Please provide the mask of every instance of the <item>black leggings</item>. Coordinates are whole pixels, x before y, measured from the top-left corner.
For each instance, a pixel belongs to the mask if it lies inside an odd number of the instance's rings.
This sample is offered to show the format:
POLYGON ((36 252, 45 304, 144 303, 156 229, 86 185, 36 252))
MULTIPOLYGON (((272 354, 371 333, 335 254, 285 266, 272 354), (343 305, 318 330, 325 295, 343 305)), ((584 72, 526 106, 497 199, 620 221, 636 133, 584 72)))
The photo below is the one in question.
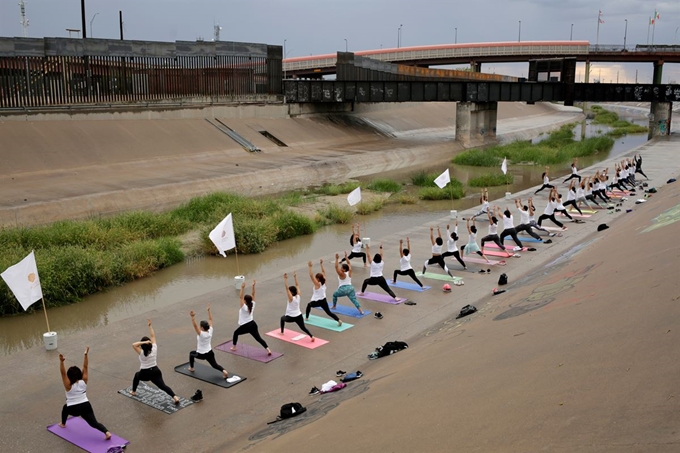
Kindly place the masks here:
POLYGON ((580 209, 577 205, 575 200, 569 200, 565 202, 564 201, 563 206, 567 207, 568 206, 573 206, 579 213, 579 214, 583 215, 582 211, 580 209))
POLYGON ((306 328, 303 318, 302 314, 295 317, 285 315, 281 317, 280 322, 280 326, 282 333, 284 329, 285 323, 296 323, 304 333, 305 332, 308 336, 313 337, 312 333, 306 328))
POLYGON ((564 180, 564 184, 565 183, 570 180, 574 178, 577 178, 579 183, 581 182, 581 176, 577 174, 573 174, 573 172, 569 177, 564 180))
POLYGON ((556 209, 555 212, 559 212, 561 213, 571 220, 573 220, 573 217, 568 213, 566 209, 556 209))
POLYGON ((546 219, 550 219, 553 223, 559 227, 563 228, 563 224, 556 219, 554 213, 550 215, 546 214, 541 215, 538 220, 538 225, 541 226, 542 221, 546 219))
POLYGON ((600 205, 597 201, 592 193, 590 194, 585 196, 585 199, 594 203, 598 206, 600 206, 600 205))
POLYGON ((452 275, 449 270, 445 263, 443 255, 435 255, 437 256, 432 256, 430 259, 425 262, 423 268, 423 272, 421 273, 425 274, 427 266, 430 265, 436 264, 440 266, 443 270, 449 274, 449 276, 453 276, 452 275))
POLYGON ((241 325, 234 331, 232 340, 233 346, 236 346, 240 335, 249 334, 264 348, 267 350, 268 346, 266 342, 260 335, 257 323, 253 320, 241 325))
POLYGON ((395 293, 390 289, 384 276, 378 276, 376 277, 370 277, 363 282, 361 292, 363 293, 368 285, 376 286, 376 285, 383 289, 387 293, 392 297, 396 299, 395 293))
POLYGON ((333 313, 330 309, 326 298, 320 300, 312 301, 307 304, 306 311, 306 318, 309 318, 310 313, 312 308, 318 307, 323 309, 324 312, 330 317, 336 321, 340 321, 339 320, 338 316, 333 313))
POLYGON ((542 240, 540 236, 533 232, 532 226, 528 224, 521 224, 516 227, 516 232, 518 233, 523 231, 535 239, 540 240, 542 240))
POLYGON ((422 289, 423 285, 417 277, 415 272, 413 269, 409 269, 404 271, 399 270, 395 270, 394 273, 393 280, 396 284, 398 274, 399 275, 407 275, 411 277, 422 289))
POLYGON ((454 256, 461 265, 466 269, 466 265, 460 255, 459 250, 454 250, 456 251, 448 252, 450 251, 444 252, 441 256, 444 258, 451 256, 454 256))
POLYGON ((211 367, 220 371, 224 372, 226 370, 222 366, 217 363, 215 357, 213 350, 208 351, 210 352, 204 353, 199 353, 196 351, 190 351, 190 368, 194 368, 194 363, 196 359, 202 360, 206 360, 211 366, 211 367))
POLYGON ((551 189, 555 187, 554 186, 549 184, 544 184, 534 193, 536 194, 541 191, 547 188, 551 189))
POLYGON ((172 389, 164 383, 161 370, 157 366, 153 366, 155 367, 145 369, 141 369, 135 373, 133 380, 132 391, 136 392, 138 386, 140 381, 150 381, 160 389, 172 397, 176 396, 172 389))
POLYGON ((510 236, 516 244, 517 246, 522 247, 523 247, 522 243, 519 239, 517 235, 517 229, 513 227, 514 228, 509 228, 502 231, 500 238, 500 241, 503 242, 505 238, 505 237, 510 236))
POLYGON ((605 192, 603 191, 605 190, 597 190, 599 191, 594 191, 591 193, 595 196, 599 196, 606 204, 609 200, 609 197, 607 197, 605 192))
MULTIPOLYGON (((355 252, 351 252, 348 256, 347 259, 350 260, 354 258, 362 258, 364 264, 366 264, 366 255, 364 252, 360 252, 356 253, 355 252)), ((341 261, 342 262, 346 261, 345 260, 344 256, 341 261)))
POLYGON ((491 241, 495 243, 498 247, 504 251, 506 250, 505 246, 501 243, 499 236, 496 234, 491 234, 493 235, 488 235, 482 238, 481 241, 481 248, 485 248, 484 247, 485 242, 489 242, 491 241))
POLYGON ((638 167, 637 169, 636 167, 635 173, 640 173, 647 179, 649 179, 645 173, 644 173, 642 169, 638 167))
POLYGON ((108 432, 107 428, 102 424, 98 422, 94 414, 93 409, 89 401, 71 406, 64 405, 62 410, 61 419, 61 424, 66 425, 68 415, 75 417, 80 417, 86 421, 88 425, 104 433, 108 432))

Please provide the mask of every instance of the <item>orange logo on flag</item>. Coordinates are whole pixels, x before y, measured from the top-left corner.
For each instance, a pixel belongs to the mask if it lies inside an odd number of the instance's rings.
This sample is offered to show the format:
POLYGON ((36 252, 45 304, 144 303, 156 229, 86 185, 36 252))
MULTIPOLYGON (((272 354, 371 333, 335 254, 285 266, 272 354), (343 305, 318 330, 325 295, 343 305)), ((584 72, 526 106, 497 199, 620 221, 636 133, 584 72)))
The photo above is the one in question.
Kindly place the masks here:
POLYGON ((30 273, 27 278, 29 279, 27 280, 31 283, 35 282, 36 278, 36 274, 34 273, 30 273))

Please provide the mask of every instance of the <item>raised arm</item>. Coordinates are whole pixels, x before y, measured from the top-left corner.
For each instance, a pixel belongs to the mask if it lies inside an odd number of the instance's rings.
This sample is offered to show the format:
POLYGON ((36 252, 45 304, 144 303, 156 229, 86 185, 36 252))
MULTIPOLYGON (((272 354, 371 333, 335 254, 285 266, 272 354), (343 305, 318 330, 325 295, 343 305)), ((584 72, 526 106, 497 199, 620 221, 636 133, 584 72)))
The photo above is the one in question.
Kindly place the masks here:
POLYGON ((442 237, 441 234, 440 228, 441 227, 437 226, 437 234, 440 239, 442 237))
POLYGON ((407 247, 410 253, 410 251, 411 251, 410 240, 408 236, 406 239, 407 243, 407 247))
POLYGON ((199 334, 200 336, 200 330, 198 325, 195 319, 195 313, 192 309, 192 311, 190 311, 190 315, 192 322, 194 328, 198 336, 199 334))
POLYGON ((142 350, 141 345, 146 344, 153 344, 150 339, 146 341, 139 341, 132 344, 133 349, 139 354, 143 353, 142 352, 142 350))
MULTIPOLYGON (((470 219, 468 218, 466 219, 466 223, 467 229, 469 234, 472 234, 470 227, 470 219)), ((474 224, 474 220, 473 218, 473 222, 474 224)))
POLYGON ((403 252, 403 241, 404 240, 400 239, 399 244, 399 250, 400 258, 402 258, 404 257, 403 252))
POLYGON ((87 385, 88 381, 88 360, 89 346, 87 346, 84 353, 83 363, 82 372, 82 379, 87 385))
POLYGON ((207 305, 208 318, 209 326, 212 327, 213 325, 213 318, 212 316, 210 304, 207 305))
POLYGON ((345 252, 345 263, 347 264, 348 268, 348 274, 350 277, 351 279, 352 275, 352 266, 350 260, 348 259, 347 252, 345 252))
POLYGON ((71 388, 71 384, 67 376, 65 366, 64 364, 65 358, 63 354, 59 354, 60 366, 60 371, 62 379, 62 382, 66 391, 69 391, 71 388))
POLYGON ((293 270, 294 283, 295 281, 295 286, 297 290, 298 295, 302 294, 301 293, 297 275, 295 270, 294 272, 293 270))
POLYGON ((252 288, 252 292, 251 294, 252 300, 256 300, 256 279, 253 280, 252 288))
POLYGON ((288 280, 287 282, 288 274, 286 273, 285 272, 283 277, 284 279, 284 284, 286 292, 288 298, 288 302, 291 302, 293 299, 293 297, 289 289, 288 280))
POLYGON ((323 259, 320 259, 319 262, 322 276, 323 274, 324 278, 326 278, 326 274, 324 266, 323 262, 324 263, 323 259))
POLYGON ((156 343, 156 339, 154 330, 152 326, 152 322, 150 318, 147 319, 149 331, 150 335, 149 336, 151 340, 151 344, 155 344, 156 343))
POLYGON ((318 280, 316 278, 313 271, 313 264, 310 260, 308 263, 308 269, 310 278, 315 288, 315 289, 319 289, 321 285, 320 284, 318 280))
POLYGON ((245 285, 246 287, 245 281, 243 281, 241 285, 239 296, 240 306, 241 307, 245 304, 244 295, 245 285))
POLYGON ((361 223, 357 222, 356 227, 357 227, 357 231, 356 233, 359 238, 361 238, 361 235, 360 224, 361 223))
POLYGON ((434 236, 433 234, 434 228, 432 227, 430 227, 430 235, 431 243, 434 247, 435 243, 434 236))
POLYGON ((372 260, 370 249, 370 245, 368 243, 365 245, 366 251, 366 257, 369 263, 373 261, 372 260))
POLYGON ((339 264, 339 255, 337 252, 335 255, 335 269, 338 276, 342 277, 341 271, 342 273, 342 271, 339 264))
POLYGON ((574 187, 575 180, 572 179, 570 182, 569 190, 572 190, 574 187))

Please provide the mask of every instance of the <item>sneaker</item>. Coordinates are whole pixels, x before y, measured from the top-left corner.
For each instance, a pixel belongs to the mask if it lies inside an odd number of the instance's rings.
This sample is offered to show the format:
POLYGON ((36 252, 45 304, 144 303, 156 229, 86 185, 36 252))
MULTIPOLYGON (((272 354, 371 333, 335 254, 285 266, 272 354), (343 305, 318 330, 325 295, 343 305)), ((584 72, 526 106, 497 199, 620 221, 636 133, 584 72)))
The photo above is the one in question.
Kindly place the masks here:
POLYGON ((383 315, 379 312, 376 312, 374 315, 375 318, 378 319, 383 319, 383 315))
POLYGON ((516 246, 513 249, 513 251, 521 251, 522 249, 522 247, 516 246))
POLYGON ((310 390, 309 395, 315 395, 320 393, 320 390, 315 386, 310 390))
POLYGON ((346 374, 346 372, 342 370, 338 370, 336 373, 336 376, 339 377, 340 377, 346 374))
POLYGON ((554 242, 550 239, 543 241, 544 244, 550 244, 554 242))
POLYGON ((203 397, 202 392, 200 389, 195 392, 195 394, 189 399, 194 402, 198 402, 202 401, 203 397))

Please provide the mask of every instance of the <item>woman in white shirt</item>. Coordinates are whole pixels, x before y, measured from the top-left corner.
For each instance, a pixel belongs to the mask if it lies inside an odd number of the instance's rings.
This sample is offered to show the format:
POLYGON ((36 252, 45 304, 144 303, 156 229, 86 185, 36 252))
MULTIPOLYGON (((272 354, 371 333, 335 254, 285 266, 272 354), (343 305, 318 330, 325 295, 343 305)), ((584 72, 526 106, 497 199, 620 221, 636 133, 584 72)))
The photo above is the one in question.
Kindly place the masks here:
POLYGON ((481 193, 480 200, 481 207, 479 212, 475 214, 469 218, 474 219, 479 216, 483 215, 487 213, 489 209, 488 192, 488 188, 484 188, 481 193))
POLYGON ((134 374, 132 389, 129 394, 136 395, 136 391, 140 381, 150 381, 163 391, 173 398, 175 404, 179 404, 180 400, 176 395, 171 388, 167 386, 164 382, 161 371, 157 365, 157 346, 155 334, 152 325, 151 319, 148 319, 149 337, 145 336, 141 338, 141 341, 133 343, 132 347, 138 353, 140 364, 140 370, 134 374))
MULTIPOLYGON (((339 285, 337 290, 333 294, 333 303, 332 307, 336 309, 338 297, 347 296, 353 304, 363 316, 364 313, 356 297, 355 290, 351 282, 352 274, 352 268, 349 260, 341 264, 339 261, 339 256, 336 252, 335 259, 335 269, 338 276, 339 285)), ((347 258, 347 254, 345 251, 345 258, 347 258)))
POLYGON ((93 409, 87 397, 86 393, 88 378, 88 359, 89 347, 87 347, 84 353, 84 357, 82 370, 76 366, 72 366, 66 371, 64 363, 65 357, 61 354, 59 354, 61 378, 66 392, 66 403, 62 409, 60 428, 65 428, 68 416, 83 418, 89 425, 105 434, 105 440, 111 439, 111 434, 104 425, 98 422, 94 414, 93 409))
POLYGON ((306 319, 308 319, 312 308, 318 307, 322 309, 326 314, 337 322, 339 327, 342 325, 342 321, 330 309, 327 300, 326 289, 327 291, 326 282, 326 276, 323 264, 323 259, 320 259, 320 264, 321 272, 314 274, 313 269, 313 265, 311 261, 308 262, 309 274, 311 280, 313 284, 313 293, 310 301, 306 307, 306 319))
MULTIPOLYGON (((389 287, 386 280, 383 275, 384 264, 382 255, 383 249, 382 244, 379 245, 379 253, 376 253, 371 261, 369 278, 364 280, 360 294, 362 296, 368 285, 374 286, 378 286, 382 289, 394 299, 397 299, 396 295, 389 287)), ((369 245, 367 247, 367 258, 371 258, 369 245)))
POLYGON ((503 243, 506 237, 509 235, 520 249, 524 246, 517 235, 517 230, 514 224, 514 219, 509 209, 506 206, 506 209, 503 213, 502 222, 503 220, 503 231, 501 232, 500 239, 501 243, 503 243))
POLYGON ((542 185, 539 189, 535 191, 535 195, 536 194, 546 188, 547 188, 551 189, 555 187, 548 182, 550 182, 549 177, 549 166, 545 166, 545 171, 542 175, 542 181, 543 181, 542 185))
POLYGON ((280 318, 280 325, 281 333, 283 336, 285 323, 296 323, 300 329, 308 335, 313 343, 315 338, 307 328, 306 328, 300 307, 300 298, 299 285, 296 272, 293 272, 295 286, 288 286, 287 273, 284 273, 284 287, 285 285, 288 300, 285 314, 280 318))
POLYGON ((563 203, 564 207, 569 206, 571 206, 577 210, 581 215, 583 214, 581 210, 578 206, 576 202, 577 196, 577 191, 575 186, 574 181, 572 181, 569 188, 567 197, 567 201, 563 203))
POLYGON ((255 306, 256 280, 253 280, 252 289, 252 295, 244 295, 245 286, 245 282, 242 282, 240 293, 240 303, 238 323, 239 327, 233 332, 232 345, 231 350, 235 352, 239 336, 245 334, 250 334, 261 346, 267 350, 268 355, 272 354, 266 342, 261 336, 259 332, 258 326, 254 320, 253 314, 255 306))
POLYGON ((447 251, 442 254, 442 256, 444 259, 450 256, 454 256, 463 267, 463 269, 467 270, 467 267, 460 255, 457 244, 457 240, 459 239, 458 232, 458 221, 456 220, 453 233, 450 230, 450 225, 446 225, 447 243, 447 251))
POLYGON ((397 275, 407 275, 411 277, 422 289, 423 285, 421 282, 416 276, 415 272, 412 267, 410 262, 411 258, 410 251, 410 241, 407 236, 407 248, 403 248, 403 240, 400 240, 399 246, 400 256, 400 269, 394 271, 393 278, 393 283, 397 283, 397 275))
POLYGON ((554 214, 557 207, 557 198, 556 189, 552 188, 550 194, 549 199, 543 214, 539 217, 538 221, 538 225, 541 226, 543 220, 549 219, 556 225, 564 230, 568 229, 556 219, 554 214))
MULTIPOLYGON (((485 243, 488 242, 494 242, 502 251, 506 253, 509 258, 514 254, 508 252, 505 246, 501 243, 500 238, 497 231, 498 229, 498 218, 492 214, 492 210, 487 214, 489 220, 488 235, 483 237, 481 240, 481 251, 483 254, 485 243)), ((497 217, 501 215, 500 209, 496 205, 495 209, 497 217)))
POLYGON ((462 246, 462 251, 463 249, 465 255, 475 253, 482 257, 489 263, 491 262, 483 253, 480 248, 476 241, 477 231, 474 219, 467 219, 467 228, 469 235, 469 240, 467 244, 462 246), (470 220, 472 220, 472 225, 470 225, 470 220))
POLYGON ((435 240, 433 232, 433 227, 430 227, 430 236, 432 247, 432 257, 424 263, 422 273, 424 275, 426 271, 428 265, 436 264, 440 266, 449 276, 453 278, 453 276, 448 268, 445 263, 442 253, 443 241, 439 227, 437 226, 438 236, 435 240))
POLYGON ((196 350, 190 352, 190 361, 188 370, 193 373, 194 370, 194 364, 196 359, 208 361, 211 367, 222 372, 224 379, 228 379, 228 372, 220 365, 216 361, 213 349, 212 351, 211 341, 213 334, 213 322, 210 305, 208 305, 207 310, 209 318, 207 322, 204 320, 200 321, 200 328, 195 319, 195 312, 192 310, 190 314, 193 326, 197 334, 197 346, 196 350))
POLYGON ((570 180, 574 178, 577 178, 579 183, 581 182, 581 177, 582 176, 578 175, 578 171, 577 166, 578 158, 574 158, 573 162, 571 165, 571 175, 562 182, 565 183, 570 180))
POLYGON ((360 224, 356 222, 356 230, 354 224, 352 227, 352 234, 350 237, 350 243, 353 247, 351 253, 343 258, 341 262, 355 258, 362 258, 365 268, 367 265, 367 260, 366 253, 362 252, 362 244, 361 239, 360 224))

